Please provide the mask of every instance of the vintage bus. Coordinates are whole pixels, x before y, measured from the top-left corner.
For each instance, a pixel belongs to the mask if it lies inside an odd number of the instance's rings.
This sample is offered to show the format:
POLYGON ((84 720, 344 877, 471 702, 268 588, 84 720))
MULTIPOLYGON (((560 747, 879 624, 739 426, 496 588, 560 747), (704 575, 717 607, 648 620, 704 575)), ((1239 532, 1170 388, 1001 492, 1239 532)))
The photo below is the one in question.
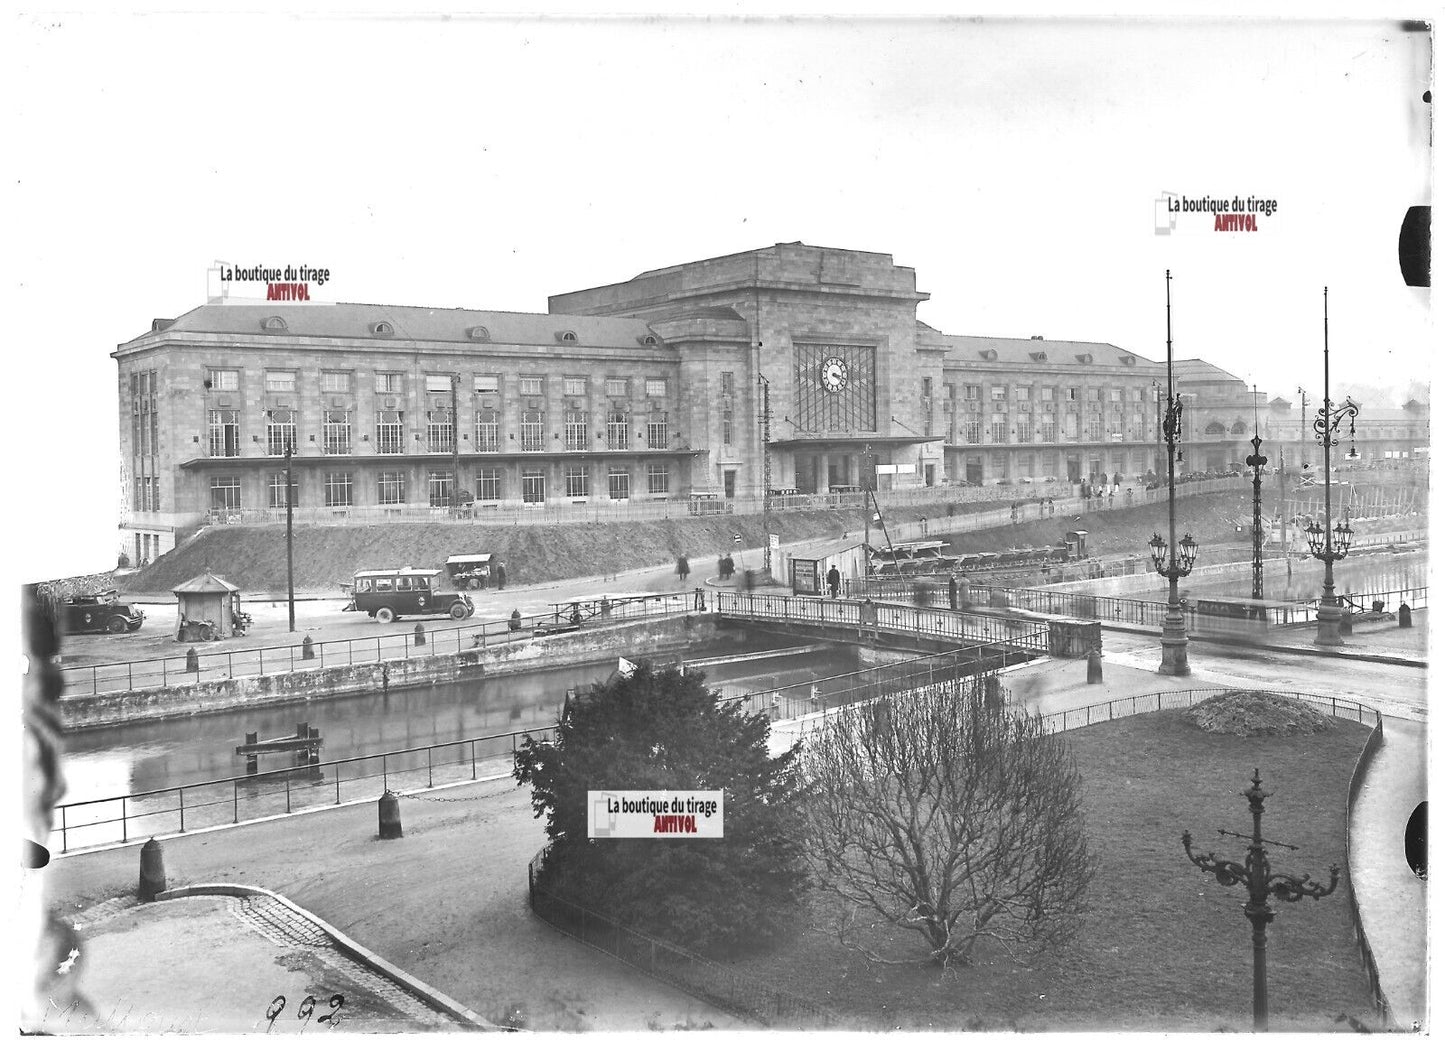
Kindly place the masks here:
POLYGON ((389 623, 401 616, 419 616, 426 617, 449 616, 457 621, 472 616, 475 610, 470 596, 452 589, 439 571, 405 567, 400 569, 361 571, 355 574, 352 589, 352 601, 347 610, 363 611, 381 623, 389 623))

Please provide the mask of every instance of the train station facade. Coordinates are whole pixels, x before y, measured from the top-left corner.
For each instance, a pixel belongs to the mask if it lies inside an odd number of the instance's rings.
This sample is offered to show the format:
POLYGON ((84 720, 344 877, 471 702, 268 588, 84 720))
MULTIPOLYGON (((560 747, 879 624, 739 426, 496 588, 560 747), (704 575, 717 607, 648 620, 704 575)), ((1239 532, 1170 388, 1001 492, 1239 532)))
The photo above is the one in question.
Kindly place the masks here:
MULTIPOLYGON (((358 304, 209 302, 176 319, 162 319, 116 350, 123 484, 122 549, 139 561, 169 550, 175 529, 206 519, 267 519, 286 507, 285 452, 292 448, 292 505, 315 513, 421 515, 463 498, 480 508, 668 501, 721 503, 774 492, 823 493, 851 487, 932 487, 1143 475, 1163 465, 1156 427, 1164 364, 1109 344, 946 335, 921 322, 915 272, 883 254, 793 243, 649 271, 628 281, 551 296, 546 314, 358 304)), ((1242 381, 1204 362, 1176 362, 1176 383, 1186 395, 1186 448, 1194 471, 1242 462, 1253 432, 1252 398, 1242 381)))

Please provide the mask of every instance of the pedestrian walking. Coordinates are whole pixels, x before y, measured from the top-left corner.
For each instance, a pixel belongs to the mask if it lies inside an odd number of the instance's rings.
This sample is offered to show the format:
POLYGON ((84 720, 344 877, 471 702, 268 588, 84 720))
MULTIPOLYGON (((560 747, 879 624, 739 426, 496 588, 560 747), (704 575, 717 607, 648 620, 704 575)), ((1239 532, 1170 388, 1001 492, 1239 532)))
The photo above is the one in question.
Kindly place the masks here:
POLYGON ((498 590, 504 589, 506 582, 506 573, 505 562, 498 562, 496 573, 497 586, 498 590))
POLYGON ((1049 517, 1053 517, 1055 513, 1055 504, 1054 499, 1051 495, 1048 499, 1048 511, 1049 517))
POLYGON ((830 597, 835 599, 839 597, 841 582, 841 576, 838 569, 835 565, 830 567, 826 575, 826 581, 830 597))
POLYGON ((677 561, 676 570, 677 575, 681 584, 685 585, 690 572, 689 564, 685 553, 680 555, 677 561))
POLYGON ((950 574, 948 587, 949 593, 949 600, 950 610, 958 610, 958 580, 956 574, 950 574))

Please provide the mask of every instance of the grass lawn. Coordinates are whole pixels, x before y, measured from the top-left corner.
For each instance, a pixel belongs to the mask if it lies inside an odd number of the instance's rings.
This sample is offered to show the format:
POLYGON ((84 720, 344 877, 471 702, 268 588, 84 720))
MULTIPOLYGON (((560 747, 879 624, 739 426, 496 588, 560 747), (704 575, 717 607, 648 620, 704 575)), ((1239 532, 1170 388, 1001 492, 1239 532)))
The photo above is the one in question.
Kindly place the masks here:
MULTIPOLYGON (((1084 1030, 1248 1031, 1252 1025, 1252 959, 1249 923, 1243 915, 1244 888, 1224 887, 1189 864, 1179 837, 1188 828, 1198 848, 1243 861, 1245 842, 1217 835, 1218 828, 1247 833, 1253 827, 1243 793, 1257 765, 1266 791, 1264 838, 1295 844, 1299 850, 1270 849, 1274 870, 1328 880, 1329 864, 1345 865, 1345 807, 1349 776, 1368 732, 1342 719, 1329 732, 1283 738, 1241 738, 1205 733, 1176 711, 1130 717, 1068 733, 1085 785, 1090 840, 1099 860, 1083 929, 1072 944, 1023 968, 1004 957, 981 957, 967 968, 873 964, 820 931, 810 929, 768 956, 736 962, 745 970, 836 1011, 846 1028, 1084 1030)), ((1368 987, 1353 939, 1344 874, 1339 887, 1326 899, 1274 904, 1278 915, 1269 928, 1268 968, 1272 1030, 1340 1030, 1342 1012, 1374 1027, 1368 987)), ((915 933, 881 932, 879 947, 891 946, 895 957, 916 953, 925 944, 915 933)), ((823 922, 828 904, 813 901, 813 923, 823 922)))

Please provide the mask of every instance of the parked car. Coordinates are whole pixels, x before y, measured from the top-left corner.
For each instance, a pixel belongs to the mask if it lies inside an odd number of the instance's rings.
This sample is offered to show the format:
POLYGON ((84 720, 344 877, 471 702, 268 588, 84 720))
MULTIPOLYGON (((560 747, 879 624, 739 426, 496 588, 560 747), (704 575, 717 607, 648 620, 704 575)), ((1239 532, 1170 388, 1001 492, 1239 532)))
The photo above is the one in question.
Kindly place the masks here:
POLYGON ((470 596, 450 589, 440 571, 404 567, 396 570, 361 571, 355 574, 352 590, 352 602, 344 609, 366 612, 380 623, 389 623, 401 616, 449 616, 457 621, 474 615, 475 609, 470 596))
POLYGON ((137 605, 118 602, 118 594, 114 589, 103 593, 72 596, 65 605, 65 618, 66 630, 70 633, 96 633, 105 632, 117 634, 137 631, 144 622, 145 614, 137 605))

